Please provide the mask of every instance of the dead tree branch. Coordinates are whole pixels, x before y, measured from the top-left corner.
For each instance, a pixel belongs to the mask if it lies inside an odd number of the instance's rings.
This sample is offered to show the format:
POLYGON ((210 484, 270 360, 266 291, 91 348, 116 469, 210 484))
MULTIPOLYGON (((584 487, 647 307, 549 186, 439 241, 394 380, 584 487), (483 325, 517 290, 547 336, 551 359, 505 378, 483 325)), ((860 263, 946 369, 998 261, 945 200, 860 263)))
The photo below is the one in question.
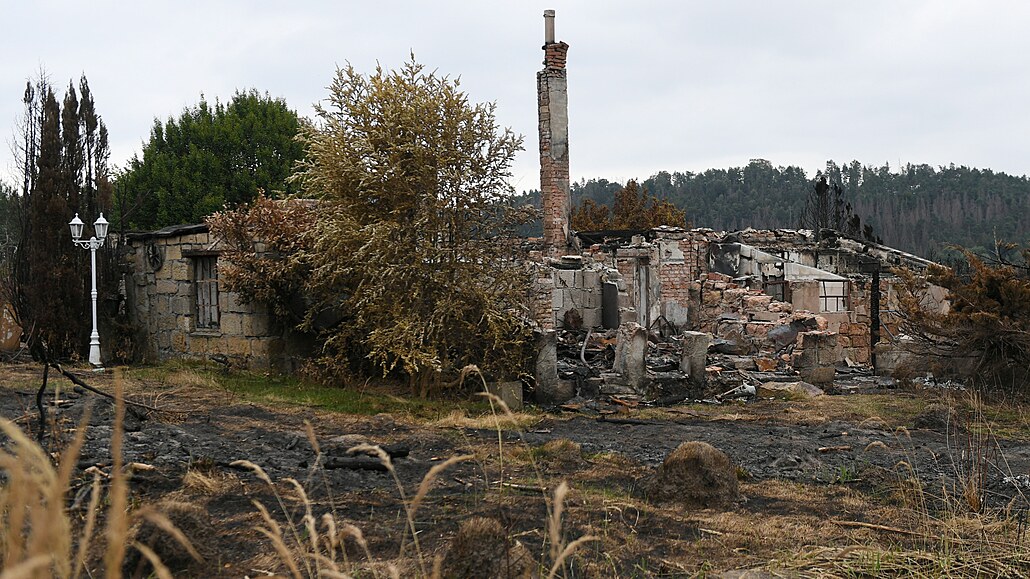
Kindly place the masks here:
MULTIPOLYGON (((55 369, 75 384, 87 390, 114 401, 117 399, 112 395, 96 388, 88 384, 72 373, 64 369, 58 363, 52 362, 49 365, 55 369)), ((125 403, 132 406, 155 412, 167 412, 167 411, 150 405, 125 399, 125 403)))
POLYGON ((39 414, 39 430, 37 434, 37 441, 41 446, 44 439, 46 427, 46 409, 43 400, 44 393, 48 382, 49 366, 44 363, 42 383, 36 394, 36 402, 39 414))

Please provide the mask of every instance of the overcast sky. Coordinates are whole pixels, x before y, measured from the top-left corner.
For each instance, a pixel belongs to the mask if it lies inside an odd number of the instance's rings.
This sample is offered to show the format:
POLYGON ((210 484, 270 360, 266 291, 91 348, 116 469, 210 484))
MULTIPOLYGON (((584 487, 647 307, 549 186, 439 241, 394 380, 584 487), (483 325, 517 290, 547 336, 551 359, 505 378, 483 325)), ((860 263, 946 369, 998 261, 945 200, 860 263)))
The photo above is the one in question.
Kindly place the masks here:
POLYGON ((85 73, 111 137, 113 163, 120 166, 141 149, 155 118, 175 116, 200 98, 228 100, 236 89, 254 88, 285 100, 302 115, 311 116, 313 103, 324 98, 336 67, 349 62, 361 71, 400 65, 413 50, 419 62, 460 79, 473 101, 496 101, 499 121, 525 136, 525 150, 517 159, 512 182, 518 191, 538 187, 535 74, 542 66, 543 9, 556 9, 556 38, 569 43, 570 160, 573 179, 603 177, 613 180, 647 177, 660 170, 691 171, 742 165, 759 157, 778 165, 801 165, 811 174, 829 159, 895 167, 900 163, 960 164, 1024 175, 1030 173, 1030 1, 902 0, 832 2, 824 0, 738 1, 638 0, 632 3, 597 0, 503 1, 220 1, 0 0, 0 139, 0 175, 12 182, 14 158, 10 152, 26 80, 44 69, 54 85, 62 88, 85 73))

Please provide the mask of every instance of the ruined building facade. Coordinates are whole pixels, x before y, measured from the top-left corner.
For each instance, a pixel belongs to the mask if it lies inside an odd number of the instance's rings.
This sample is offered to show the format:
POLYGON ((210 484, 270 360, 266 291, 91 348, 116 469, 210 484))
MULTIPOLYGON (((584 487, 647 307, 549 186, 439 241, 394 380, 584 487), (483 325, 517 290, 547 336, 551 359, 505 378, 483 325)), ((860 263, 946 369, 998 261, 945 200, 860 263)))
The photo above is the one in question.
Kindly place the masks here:
POLYGON ((262 304, 242 304, 236 293, 226 291, 220 280, 220 272, 225 266, 219 242, 211 236, 205 224, 169 227, 146 233, 131 233, 126 236, 127 253, 125 258, 132 272, 124 284, 129 315, 135 331, 135 357, 140 361, 153 362, 174 358, 215 359, 234 366, 261 369, 293 370, 305 346, 304 341, 283 328, 262 304))
MULTIPOLYGON (((615 328, 633 322, 655 333, 678 334, 684 331, 701 331, 733 343, 732 349, 746 355, 759 352, 779 328, 807 318, 814 325, 808 329, 833 333, 837 360, 868 366, 875 358, 874 343, 898 338, 897 278, 890 273, 895 266, 924 270, 931 262, 879 244, 860 242, 829 233, 818 243, 813 232, 790 230, 748 230, 729 234, 708 229, 661 228, 600 238, 590 233, 577 234, 584 248, 580 254, 553 260, 539 272, 537 291, 551 300, 538 299, 535 314, 541 329, 615 328)), ((942 292, 930 297, 944 307, 942 292)))

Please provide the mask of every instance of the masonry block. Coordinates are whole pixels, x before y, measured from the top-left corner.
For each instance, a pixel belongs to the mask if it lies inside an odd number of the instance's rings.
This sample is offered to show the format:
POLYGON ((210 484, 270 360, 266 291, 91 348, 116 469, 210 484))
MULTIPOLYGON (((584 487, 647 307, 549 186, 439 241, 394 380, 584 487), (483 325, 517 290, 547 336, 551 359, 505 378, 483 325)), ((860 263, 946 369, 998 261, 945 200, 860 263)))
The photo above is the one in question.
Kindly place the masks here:
POLYGON ((747 289, 743 288, 732 288, 724 290, 723 300, 731 303, 740 303, 745 297, 749 297, 749 293, 747 289))
POLYGON ((178 293, 178 284, 175 280, 169 279, 159 279, 156 284, 155 289, 157 294, 174 294, 178 293))
POLYGON ((618 296, 618 304, 620 308, 632 308, 636 306, 631 296, 627 293, 620 292, 618 296))
POLYGON ((767 310, 772 301, 772 296, 764 295, 749 295, 744 297, 744 307, 750 310, 767 310))
POLYGON ((721 303, 723 298, 723 292, 714 290, 707 290, 703 292, 703 303, 707 305, 713 305, 721 303))
POLYGON ((236 313, 222 313, 219 326, 223 334, 234 336, 241 336, 244 334, 243 327, 243 315, 236 313))
POLYGON ((576 276, 577 270, 556 270, 558 279, 557 283, 558 287, 576 287, 576 276))
POLYGON ((565 290, 557 288, 552 291, 552 309, 559 311, 563 310, 565 306, 565 290))
POLYGON ((585 270, 582 272, 583 276, 583 280, 582 284, 585 289, 600 291, 601 284, 599 271, 593 270, 585 270))
POLYGON ((166 274, 170 278, 178 280, 190 280, 190 267, 186 260, 176 260, 178 261, 166 262, 165 267, 162 268, 156 275, 166 274))
POLYGON ((601 293, 599 288, 595 290, 585 290, 580 293, 580 302, 584 308, 600 308, 602 304, 601 293))
POLYGON ((243 334, 247 336, 269 336, 271 323, 269 315, 263 314, 254 314, 252 315, 244 315, 242 324, 243 326, 243 334))
POLYGON ((598 307, 592 307, 590 308, 582 308, 581 313, 584 327, 598 328, 602 326, 601 315, 601 309, 598 307))
POLYGON ((225 345, 228 355, 237 356, 249 357, 251 352, 251 340, 237 336, 229 336, 225 338, 225 345))
POLYGON ((522 410, 523 406, 523 386, 521 381, 509 381, 505 382, 491 382, 486 385, 487 392, 493 394, 502 400, 509 409, 515 412, 522 410))
POLYGON ((777 322, 780 318, 780 314, 776 312, 761 311, 757 311, 750 314, 752 320, 756 321, 771 322, 777 322))
POLYGON ((175 331, 171 333, 171 349, 175 351, 184 353, 189 351, 186 333, 182 331, 175 331))

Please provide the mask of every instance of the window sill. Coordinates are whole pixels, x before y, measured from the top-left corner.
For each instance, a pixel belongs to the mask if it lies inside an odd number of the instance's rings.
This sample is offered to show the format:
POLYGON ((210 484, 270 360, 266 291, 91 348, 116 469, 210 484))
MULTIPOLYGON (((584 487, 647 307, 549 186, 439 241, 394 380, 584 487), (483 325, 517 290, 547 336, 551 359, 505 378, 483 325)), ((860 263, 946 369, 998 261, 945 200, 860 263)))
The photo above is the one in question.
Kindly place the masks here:
POLYGON ((190 334, 191 336, 204 337, 220 337, 223 335, 220 328, 204 328, 200 329, 194 329, 190 334))

